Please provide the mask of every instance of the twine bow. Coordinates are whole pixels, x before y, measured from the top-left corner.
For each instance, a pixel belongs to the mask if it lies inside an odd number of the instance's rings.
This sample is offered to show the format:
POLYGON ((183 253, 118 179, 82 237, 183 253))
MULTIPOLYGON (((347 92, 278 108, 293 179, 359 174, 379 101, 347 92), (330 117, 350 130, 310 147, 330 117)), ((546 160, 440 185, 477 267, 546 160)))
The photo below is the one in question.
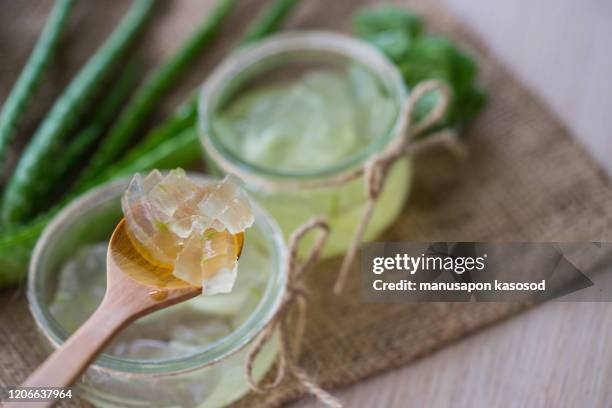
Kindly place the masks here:
POLYGON ((389 171, 396 162, 403 157, 414 154, 419 150, 438 144, 446 145, 461 154, 463 153, 454 135, 447 131, 443 131, 429 136, 422 140, 416 140, 418 136, 438 122, 446 112, 451 96, 451 90, 444 84, 436 79, 419 83, 413 90, 407 101, 403 116, 404 120, 403 135, 390 144, 387 149, 371 158, 361 169, 365 179, 367 202, 359 224, 344 259, 333 290, 337 294, 342 291, 350 268, 355 258, 359 246, 362 241, 367 227, 372 217, 376 203, 382 191, 389 171), (411 126, 411 118, 417 104, 427 93, 436 91, 440 94, 437 103, 424 119, 411 126))
POLYGON ((303 278, 306 270, 317 260, 324 245, 329 235, 329 226, 322 218, 314 218, 301 226, 290 236, 288 244, 289 252, 286 266, 287 276, 284 287, 284 292, 279 309, 255 340, 247 357, 246 370, 246 375, 250 388, 257 393, 264 393, 278 386, 289 371, 306 389, 328 407, 341 408, 341 403, 317 384, 307 372, 297 365, 297 359, 305 329, 307 302, 308 293, 303 278), (275 378, 269 384, 261 384, 254 379, 253 372, 254 361, 263 348, 271 339, 278 328, 280 347, 275 378), (303 236, 314 229, 318 229, 320 233, 311 251, 303 262, 298 262, 298 254, 299 244, 303 236), (289 313, 295 304, 297 315, 296 328, 290 332, 289 323, 289 313))
MULTIPOLYGON (((342 407, 341 403, 317 384, 308 373, 297 365, 301 342, 304 335, 308 293, 303 280, 305 272, 318 258, 330 232, 329 226, 322 218, 313 218, 295 231, 288 240, 289 252, 286 267, 287 275, 280 307, 255 340, 247 357, 246 370, 247 381, 252 390, 258 393, 264 393, 278 386, 289 372, 312 394, 328 407, 337 408, 342 407), (280 344, 276 375, 270 383, 264 384, 258 382, 254 379, 253 370, 254 361, 263 348, 272 338, 278 328, 280 344), (314 246, 304 261, 300 263, 298 257, 299 243, 303 236, 315 229, 321 230, 314 246), (289 338, 289 314, 295 304, 297 313, 296 328, 291 333, 292 342, 289 338)), ((377 201, 383 190, 388 173, 395 163, 402 158, 433 145, 446 145, 459 154, 463 154, 461 147, 452 133, 447 131, 439 132, 421 140, 416 138, 437 123, 445 114, 450 98, 450 89, 439 81, 431 80, 417 84, 407 101, 402 118, 401 137, 397 138, 382 152, 374 156, 362 167, 327 179, 297 184, 293 182, 271 181, 248 175, 226 160, 211 146, 209 151, 221 166, 228 172, 234 172, 255 185, 261 186, 269 191, 303 188, 335 187, 363 176, 365 181, 367 197, 367 203, 342 265, 334 287, 334 293, 340 293, 372 215, 377 201), (417 104, 428 92, 438 92, 440 96, 435 106, 422 121, 412 125, 411 118, 417 104)))

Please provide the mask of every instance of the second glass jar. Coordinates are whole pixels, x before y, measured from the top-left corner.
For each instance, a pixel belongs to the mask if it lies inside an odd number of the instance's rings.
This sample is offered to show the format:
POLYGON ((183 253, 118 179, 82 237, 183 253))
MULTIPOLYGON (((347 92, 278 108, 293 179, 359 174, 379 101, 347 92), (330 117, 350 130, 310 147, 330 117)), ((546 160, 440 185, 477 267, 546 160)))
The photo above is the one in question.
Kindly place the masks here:
MULTIPOLYGON (((406 121, 402 114, 407 94, 402 78, 396 67, 374 47, 351 37, 329 32, 305 32, 280 35, 233 54, 215 70, 203 86, 200 99, 199 120, 202 141, 210 170, 222 173, 235 173, 244 180, 247 188, 278 222, 286 236, 314 215, 326 217, 333 232, 324 250, 327 257, 345 252, 360 220, 367 200, 366 188, 363 176, 344 182, 331 182, 353 173, 402 134, 406 121), (315 88, 324 96, 322 105, 311 90, 315 88), (228 132, 227 117, 235 119, 234 127, 228 132), (342 104, 361 104, 351 112, 342 104), (347 87, 343 81, 350 84, 346 98, 340 95, 347 87), (345 152, 334 159, 332 150, 345 152), (359 102, 365 93, 370 99, 359 102), (315 138, 327 137, 317 144, 315 138), (268 142, 280 134, 281 138, 268 142)), ((365 235, 366 240, 375 238, 397 218, 408 196, 412 173, 409 158, 397 162, 390 172, 365 235)))

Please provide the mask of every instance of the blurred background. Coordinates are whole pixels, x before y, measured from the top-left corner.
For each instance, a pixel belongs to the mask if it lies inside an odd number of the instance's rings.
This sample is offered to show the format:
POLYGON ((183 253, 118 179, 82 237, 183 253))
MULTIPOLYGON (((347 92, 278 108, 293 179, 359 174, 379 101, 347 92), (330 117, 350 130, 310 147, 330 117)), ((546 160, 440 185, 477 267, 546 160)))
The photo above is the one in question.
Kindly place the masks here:
MULTIPOLYGON (((609 407, 612 403, 612 305, 605 303, 556 303, 552 302, 531 310, 511 320, 479 333, 399 370, 356 385, 338 394, 350 406, 369 407, 374 406, 397 407, 414 406, 447 407, 609 407)), ((612 58, 608 39, 612 38, 612 2, 603 0, 443 0, 446 5, 486 42, 495 55, 499 58, 552 109, 608 174, 612 174, 612 58)), ((316 403, 303 403, 295 406, 315 408, 316 403)))
MULTIPOLYGON (((612 305, 605 303, 551 303, 540 306, 441 349, 408 365, 335 392, 349 407, 362 407, 610 407, 612 402, 612 305)), ((608 0, 439 0, 472 29, 500 60, 549 107, 608 174, 612 175, 612 63, 609 41, 612 37, 612 3, 608 0)), ((4 99, 36 39, 43 20, 17 20, 9 16, 28 15, 23 11, 26 7, 50 9, 47 3, 0 1, 0 15, 11 9, 0 21, 0 77, 12 79, 0 81, 0 100, 4 99), (23 32, 23 42, 1 40, 9 33, 23 32)), ((152 58, 168 55, 175 42, 174 35, 185 36, 200 18, 195 0, 188 0, 172 10, 172 18, 187 22, 184 27, 165 25, 163 12, 155 16, 159 29, 144 45, 145 64, 159 63, 152 58)), ((68 82, 83 61, 83 49, 90 45, 77 39, 49 73, 49 83, 43 85, 39 98, 28 118, 30 124, 43 116, 60 87, 68 82)), ((183 98, 224 55, 224 47, 239 35, 231 22, 224 30, 222 44, 213 48, 195 71, 168 100, 156 115, 162 117, 183 98)), ((330 21, 339 13, 318 16, 306 7, 295 17, 309 26, 350 26, 350 14, 344 22, 330 21)), ((117 20, 126 7, 115 10, 100 4, 88 9, 101 14, 104 21, 117 20)), ((68 35, 74 35, 80 22, 93 20, 83 7, 77 7, 68 35)), ((99 41, 109 32, 109 25, 89 26, 90 37, 99 41)), ((26 139, 19 139, 4 172, 12 170, 26 139)), ((298 407, 316 407, 318 403, 310 399, 292 405, 298 407)), ((244 7, 254 10, 260 7, 257 1, 251 0, 244 7)), ((30 134, 36 126, 28 125, 24 132, 30 134)), ((45 13, 34 13, 39 19, 45 13)))
POLYGON ((612 174, 612 120, 609 115, 612 108, 612 56, 606 39, 612 38, 612 3, 604 0, 540 0, 535 2, 526 0, 502 0, 491 2, 480 0, 445 0, 446 4, 485 40, 495 54, 507 64, 522 81, 538 93, 608 172, 612 174))

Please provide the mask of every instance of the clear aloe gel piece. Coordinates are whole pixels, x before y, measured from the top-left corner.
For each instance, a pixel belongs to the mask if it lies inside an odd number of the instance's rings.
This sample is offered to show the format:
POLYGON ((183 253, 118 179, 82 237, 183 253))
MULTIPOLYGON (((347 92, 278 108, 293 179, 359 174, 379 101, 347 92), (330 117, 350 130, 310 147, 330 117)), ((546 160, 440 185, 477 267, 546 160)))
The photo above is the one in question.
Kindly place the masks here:
POLYGON ((254 219, 248 198, 232 177, 227 177, 221 181, 204 184, 197 183, 190 179, 182 169, 175 169, 164 175, 155 170, 144 177, 139 174, 134 176, 122 198, 122 207, 125 218, 127 236, 140 255, 159 270, 159 278, 149 276, 147 269, 133 278, 155 284, 162 289, 187 285, 201 287, 204 295, 231 292, 236 276, 238 261, 244 241, 244 230, 252 226, 254 219))

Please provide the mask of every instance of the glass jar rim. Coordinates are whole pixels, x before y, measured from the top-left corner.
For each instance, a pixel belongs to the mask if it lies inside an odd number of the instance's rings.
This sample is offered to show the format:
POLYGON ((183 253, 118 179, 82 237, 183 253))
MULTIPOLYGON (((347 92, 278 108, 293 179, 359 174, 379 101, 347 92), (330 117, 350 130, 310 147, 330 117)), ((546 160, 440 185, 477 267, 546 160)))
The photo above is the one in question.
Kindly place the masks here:
MULTIPOLYGON (((195 370, 218 362, 239 351, 254 339, 272 318, 280 306, 286 277, 282 270, 286 261, 286 246, 278 224, 260 205, 251 199, 251 203, 257 226, 263 229, 262 233, 274 249, 273 267, 262 298, 253 312, 239 327, 226 336, 204 347, 193 354, 177 358, 146 361, 119 358, 105 354, 99 355, 92 367, 98 370, 109 371, 116 375, 166 375, 195 370)), ((118 198, 127 186, 128 178, 123 178, 96 188, 77 199, 57 214, 44 230, 33 251, 29 268, 27 294, 30 310, 39 329, 56 350, 66 340, 59 330, 61 326, 55 319, 39 296, 39 271, 52 241, 70 229, 70 219, 83 216, 89 212, 118 198)), ((196 180, 210 180, 210 177, 195 173, 187 173, 196 180)))
POLYGON ((402 114, 406 101, 408 92, 399 70, 385 55, 373 46, 361 40, 347 35, 329 31, 316 31, 299 31, 279 34, 246 47, 231 55, 217 67, 204 83, 200 92, 198 108, 198 126, 200 130, 200 139, 207 154, 212 155, 226 170, 237 169, 233 172, 247 173, 250 177, 242 177, 253 182, 255 178, 310 182, 323 179, 349 172, 362 165, 374 154, 383 150, 404 128, 405 120, 402 114), (212 129, 211 120, 215 98, 222 93, 225 86, 251 66, 264 59, 298 51, 323 52, 337 55, 350 61, 359 63, 379 78, 390 84, 389 88, 393 90, 396 103, 396 112, 390 126, 383 134, 357 153, 333 165, 311 171, 292 171, 278 170, 256 165, 247 161, 227 148, 212 129))

